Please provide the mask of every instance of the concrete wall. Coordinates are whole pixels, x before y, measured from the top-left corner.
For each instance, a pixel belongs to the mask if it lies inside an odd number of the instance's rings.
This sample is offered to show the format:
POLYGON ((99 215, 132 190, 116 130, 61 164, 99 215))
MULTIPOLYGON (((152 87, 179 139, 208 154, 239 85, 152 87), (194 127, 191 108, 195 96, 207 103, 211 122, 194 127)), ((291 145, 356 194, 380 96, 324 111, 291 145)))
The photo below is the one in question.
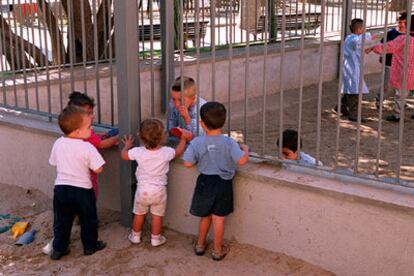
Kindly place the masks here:
MULTIPOLYGON (((226 238, 294 256, 322 267, 340 275, 411 275, 414 270, 414 189, 372 182, 360 183, 351 178, 346 181, 338 176, 326 175, 322 177, 290 168, 284 168, 274 165, 250 162, 247 166, 242 168, 234 180, 235 202, 235 212, 226 219, 226 238)), ((55 139, 59 134, 54 124, 24 118, 5 112, 0 112, 0 182, 30 188, 36 188, 51 196, 55 174, 54 168, 48 165, 49 152, 55 139)), ((169 228, 186 233, 197 234, 197 218, 190 215, 188 211, 197 173, 196 169, 185 169, 178 160, 171 165, 168 190, 169 194, 168 207, 165 223, 169 228)), ((119 154, 114 149, 104 154, 108 164, 100 180, 99 206, 117 210, 120 206, 119 185, 119 154)))
MULTIPOLYGON (((247 97, 256 97, 262 95, 263 72, 263 46, 252 47, 249 62, 249 69, 246 76, 245 67, 245 49, 235 49, 232 64, 232 77, 229 79, 229 62, 227 50, 217 51, 215 71, 212 71, 211 60, 209 56, 202 57, 200 65, 200 95, 208 100, 213 98, 212 75, 215 74, 215 99, 227 103, 229 81, 231 81, 231 100, 235 101, 244 99, 245 91, 245 78, 248 77, 247 97)), ((59 75, 58 71, 52 69, 49 82, 43 72, 27 77, 27 86, 22 79, 18 79, 16 91, 18 106, 25 107, 26 91, 30 109, 36 109, 36 95, 38 94, 40 111, 48 112, 48 96, 49 90, 51 95, 51 112, 57 115, 61 109, 61 97, 64 106, 72 87, 70 80, 71 76, 70 69, 64 69, 59 75), (36 77, 39 85, 36 91, 36 77)), ((118 113, 116 85, 116 66, 113 67, 114 74, 112 79, 109 66, 99 66, 99 87, 101 102, 101 114, 103 123, 111 123, 111 106, 114 105, 114 114, 116 123, 118 113), (111 81, 113 85, 114 102, 111 102, 111 81)), ((294 89, 300 86, 299 70, 300 66, 300 53, 297 40, 286 43, 286 50, 284 62, 283 79, 284 90, 294 89)), ((319 83, 319 44, 308 42, 303 55, 303 86, 319 83)), ((266 73, 268 94, 277 93, 280 89, 280 66, 281 58, 279 45, 269 45, 269 54, 267 58, 267 69, 266 73)), ((334 81, 338 75, 338 68, 339 46, 338 42, 327 42, 324 47, 323 62, 323 81, 334 81)), ((141 84, 142 113, 144 117, 149 116, 151 109, 151 73, 148 65, 142 62, 140 78, 141 84)), ((87 69, 85 82, 83 68, 76 68, 74 72, 75 83, 74 88, 83 92, 85 83, 89 94, 97 99, 97 92, 96 70, 92 68, 87 69)), ((159 65, 154 65, 154 98, 156 115, 160 115, 161 97, 161 74, 159 65)), ((376 55, 366 55, 366 74, 373 73, 381 69, 376 55)), ((9 105, 15 105, 15 99, 12 79, 7 81, 6 98, 9 105)), ((184 74, 197 79, 197 64, 190 61, 184 66, 184 74)), ((176 76, 181 75, 180 68, 177 63, 176 76)), ((0 97, 0 104, 4 99, 0 97)))

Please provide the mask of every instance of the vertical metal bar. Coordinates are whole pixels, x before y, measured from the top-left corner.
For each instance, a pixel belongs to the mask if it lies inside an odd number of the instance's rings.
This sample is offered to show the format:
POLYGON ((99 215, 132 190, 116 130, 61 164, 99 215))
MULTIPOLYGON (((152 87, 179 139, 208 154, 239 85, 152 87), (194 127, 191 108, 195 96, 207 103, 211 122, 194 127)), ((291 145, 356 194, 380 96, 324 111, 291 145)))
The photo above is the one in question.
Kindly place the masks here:
POLYGON ((303 1, 302 9, 302 13, 301 18, 302 16, 301 31, 300 51, 299 66, 299 82, 300 80, 299 89, 299 105, 298 126, 298 133, 297 148, 297 152, 300 153, 301 149, 301 140, 302 124, 302 120, 303 98, 303 84, 304 80, 303 75, 303 63, 304 57, 305 39, 304 41, 305 35, 305 30, 304 32, 305 24, 305 10, 306 0, 303 1))
POLYGON ((216 36, 215 32, 216 26, 215 22, 216 20, 216 0, 211 0, 210 3, 210 8, 211 22, 212 20, 211 27, 211 51, 212 59, 211 68, 212 72, 211 72, 212 92, 212 98, 213 102, 215 100, 216 88, 215 78, 216 48, 215 44, 216 36))
POLYGON ((384 98, 385 80, 386 57, 386 51, 388 40, 387 42, 388 21, 389 7, 388 3, 385 7, 386 11, 385 16, 384 35, 385 35, 383 39, 384 43, 382 44, 384 45, 381 57, 382 58, 381 75, 380 95, 379 102, 378 126, 377 135, 376 160, 376 163, 375 176, 379 178, 379 162, 381 154, 381 147, 382 125, 383 103, 384 98))
POLYGON ((87 58, 86 53, 86 43, 87 45, 86 37, 85 24, 85 20, 84 1, 86 0, 81 0, 81 19, 82 39, 82 57, 83 71, 84 89, 84 93, 88 94, 87 77, 87 73, 86 62, 87 58))
MULTIPOLYGON (((122 1, 114 1, 116 37, 117 78, 118 94, 119 126, 121 136, 130 133, 136 133, 140 120, 140 99, 138 91, 140 91, 140 81, 137 77, 138 67, 138 50, 136 37, 137 27, 137 0, 124 0, 122 1)), ((133 175, 133 167, 130 161, 127 165, 121 161, 120 168, 121 214, 121 223, 125 226, 130 226, 132 217, 131 211, 133 200, 133 184, 135 183, 133 175)))
POLYGON ((96 8, 97 3, 95 2, 98 0, 93 0, 92 6, 93 12, 93 22, 94 42, 94 53, 95 69, 96 85, 97 111, 98 123, 101 123, 101 106, 100 87, 99 66, 99 57, 98 38, 98 34, 97 27, 98 23, 97 16, 97 6, 96 8))
POLYGON ((244 128, 243 130, 244 134, 244 139, 245 143, 247 143, 248 135, 248 117, 247 119, 248 113, 248 81, 249 75, 250 43, 249 35, 250 33, 250 0, 246 0, 246 20, 247 24, 246 33, 246 46, 245 53, 246 51, 245 64, 245 75, 244 80, 245 78, 244 87, 244 120, 243 124, 244 128))
MULTIPOLYGON (((19 46, 18 41, 18 37, 17 32, 18 34, 17 22, 15 21, 17 21, 15 17, 14 17, 13 21, 15 37, 15 45, 16 49, 15 50, 17 51, 19 46)), ((20 57, 17 53, 16 56, 16 61, 19 68, 19 72, 23 66, 22 66, 21 62, 23 62, 24 61, 20 60, 21 56, 20 57)))
POLYGON ((227 122, 228 130, 227 130, 229 137, 231 133, 231 113, 232 109, 231 100, 232 80, 233 73, 232 70, 233 49, 233 26, 232 28, 233 20, 233 13, 231 8, 230 21, 230 25, 229 34, 230 38, 229 43, 229 48, 228 53, 229 57, 228 62, 229 60, 228 69, 228 103, 227 122))
POLYGON ((109 39, 109 60, 110 80, 110 88, 111 108, 111 125, 113 126, 115 125, 114 118, 114 110, 115 108, 114 103, 114 99, 113 78, 113 55, 112 36, 114 35, 112 31, 112 8, 110 0, 105 0, 108 1, 108 19, 109 39))
MULTIPOLYGON (((32 42, 33 61, 34 63, 33 70, 34 68, 35 91, 36 110, 39 111, 40 111, 39 95, 38 84, 38 74, 37 72, 38 66, 41 66, 41 64, 37 64, 36 61, 36 55, 35 46, 36 48, 35 41, 35 37, 34 26, 32 26, 31 30, 32 42)), ((33 16, 32 20, 33 24, 34 25, 34 24, 36 20, 35 14, 33 11, 33 16)), ((31 0, 30 1, 30 5, 33 5, 33 1, 31 0)), ((38 8, 36 12, 39 17, 39 13, 38 8)), ((40 23, 39 21, 38 29, 40 29, 40 23)))
MULTIPOLYGON (((283 138, 284 118, 284 107, 283 109, 284 101, 284 72, 285 50, 286 28, 286 15, 285 6, 286 5, 282 4, 282 22, 281 39, 280 70, 280 92, 279 115, 279 141, 280 141, 279 145, 283 145, 283 138)), ((279 146, 279 158, 282 158, 282 146, 279 146)), ((323 25, 321 22, 321 30, 323 25)))
POLYGON ((341 117, 340 113, 341 107, 341 97, 342 95, 341 90, 343 75, 344 52, 344 42, 347 26, 347 19, 345 11, 347 7, 347 1, 343 0, 342 5, 343 12, 341 34, 340 38, 341 38, 339 49, 340 54, 339 59, 339 68, 338 87, 337 96, 338 94, 337 103, 337 110, 338 108, 337 115, 336 132, 335 155, 335 160, 334 169, 336 170, 338 166, 339 150, 340 128, 340 123, 341 117))
POLYGON ((162 95, 161 99, 162 113, 167 111, 170 88, 171 84, 174 79, 174 1, 161 1, 161 12, 160 16, 161 22, 161 40, 162 60, 161 67, 162 65, 161 87, 162 95))
MULTIPOLYGON (((16 107, 18 107, 17 88, 16 87, 16 67, 15 69, 16 63, 14 59, 14 54, 11 54, 11 68, 13 76, 14 103, 15 108, 16 107)), ((9 38, 10 45, 10 49, 14 49, 12 35, 12 27, 11 18, 10 11, 8 12, 9 30, 9 34, 10 40, 9 38)), ((10 6, 9 0, 7 0, 7 5, 10 6)))
POLYGON ((150 55, 150 66, 151 80, 150 85, 151 83, 151 117, 155 117, 155 112, 154 107, 155 109, 154 90, 154 65, 153 67, 154 61, 154 37, 153 18, 153 1, 149 0, 150 6, 150 55))
MULTIPOLYGON (((144 12, 144 3, 143 3, 144 1, 142 0, 142 4, 140 12, 141 25, 142 29, 143 38, 141 42, 142 42, 142 52, 145 53, 145 43, 144 39, 145 31, 144 12)), ((145 54, 143 54, 143 59, 146 59, 145 54)))
MULTIPOLYGON (((402 98, 401 105, 399 129, 398 149, 397 154, 398 152, 397 167, 397 179, 399 183, 401 179, 401 168, 403 144, 404 127, 405 113, 405 108, 406 96, 408 93, 407 87, 408 69, 408 65, 409 59, 408 55, 410 50, 413 51, 413 49, 410 49, 410 39, 413 39, 410 35, 410 27, 412 23, 411 13, 411 9, 407 8, 406 32, 404 52, 403 77, 401 93, 402 98)), ((407 7, 412 7, 412 0, 407 0, 407 7)))
MULTIPOLYGON (((0 42, 0 71, 4 73, 6 71, 7 71, 6 65, 7 64, 3 63, 3 49, 4 47, 3 42, 5 42, 4 35, 4 25, 3 20, 4 20, 3 11, 4 10, 0 9, 0 13, 2 18, 3 18, 2 22, 1 31, 2 35, 2 39, 0 42)), ((5 81, 6 75, 4 74, 2 74, 2 79, 1 77, 2 82, 3 100, 3 105, 7 106, 7 102, 6 85, 5 81)))
POLYGON ((56 2, 59 7, 58 8, 58 13, 59 14, 55 15, 56 21, 56 33, 57 51, 58 69, 59 89, 60 108, 62 111, 63 107, 63 89, 62 84, 61 67, 62 61, 65 57, 62 57, 61 45, 60 46, 61 43, 59 35, 59 19, 62 15, 62 6, 60 2, 56 2))
POLYGON ((48 52, 49 54, 48 48, 47 35, 46 31, 47 27, 46 21, 47 23, 46 16, 46 12, 45 3, 43 0, 42 4, 42 8, 43 12, 42 11, 44 23, 44 39, 45 47, 46 55, 45 53, 46 59, 46 73, 47 87, 48 107, 49 121, 53 120, 52 119, 52 110, 51 95, 50 80, 49 63, 48 52))
MULTIPOLYGON (((5 18, 3 12, 3 10, 0 10, 3 20, 1 22, 2 36, 2 40, 0 41, 2 52, 0 53, 0 57, 4 58, 3 57, 3 48, 5 53, 7 51, 6 47, 7 48, 5 36, 5 31, 4 22, 5 18)), ((3 104, 7 106, 7 99, 6 80, 6 75, 4 74, 2 78, 3 98, 3 104)), ((3 64, 3 58, 1 61, 1 71, 3 72, 11 70, 11 64, 8 69, 7 67, 7 62, 6 60, 3 64)))
MULTIPOLYGON (((101 53, 100 59, 107 60, 108 56, 107 51, 107 41, 108 43, 107 36, 107 19, 105 11, 106 9, 106 0, 102 0, 101 4, 102 6, 103 14, 102 18, 103 22, 103 36, 104 44, 103 53, 101 53)), ((152 1, 151 2, 152 4, 152 1)))
POLYGON ((181 105, 184 105, 184 96, 185 92, 184 83, 184 57, 183 53, 184 45, 184 35, 183 11, 184 9, 183 4, 184 0, 179 0, 180 2, 180 76, 181 84, 180 82, 181 105))
MULTIPOLYGON (((197 96, 196 100, 197 110, 196 115, 197 113, 197 121, 198 123, 199 122, 200 98, 200 41, 200 34, 198 30, 199 30, 200 24, 200 20, 199 16, 200 12, 199 1, 195 1, 195 10, 196 32, 196 46, 195 44, 196 50, 196 82, 197 96)), ((196 130, 197 137, 198 135, 199 137, 200 128, 199 130, 199 125, 197 122, 196 130)))
MULTIPOLYGON (((325 31, 322 27, 320 33, 319 58, 319 75, 318 92, 318 96, 317 119, 317 130, 316 153, 316 166, 318 166, 320 158, 320 154, 321 124, 322 101, 323 83, 323 68, 324 68, 323 64, 324 42, 324 37, 325 31)), ((325 0, 321 0, 321 26, 323 26, 325 20, 326 4, 325 0)))
MULTIPOLYGON (((357 10, 355 9, 354 11, 353 7, 353 0, 342 0, 346 3, 344 3, 345 8, 344 10, 345 22, 345 26, 349 26, 352 19, 352 18, 356 16, 356 14, 352 14, 354 13, 352 12, 357 10)), ((349 28, 345 28, 345 35, 349 35, 350 34, 350 30, 349 28)))
MULTIPOLYGON (((74 62, 75 64, 74 55, 74 33, 73 4, 73 0, 69 0, 68 3, 68 16, 67 14, 68 20, 68 29, 69 27, 68 34, 68 43, 69 47, 70 65, 70 75, 71 87, 71 91, 75 91, 74 78, 74 62)), ((92 0, 95 1, 97 0, 92 0)))
POLYGON ((357 127, 356 148, 355 157, 354 170, 354 174, 358 174, 359 160, 360 147, 361 133, 361 128, 362 106, 363 87, 364 79, 364 62, 365 52, 364 50, 366 42, 366 38, 365 34, 367 17, 367 1, 364 2, 363 19, 363 26, 364 32, 362 35, 361 51, 360 52, 361 56, 360 63, 359 86, 358 91, 358 110, 357 127))
MULTIPOLYGON (((202 7, 202 12, 201 10, 202 16, 202 20, 204 23, 205 19, 205 2, 203 1, 201 1, 202 7)), ((203 35, 203 42, 202 47, 205 47, 205 38, 203 35)))
POLYGON ((268 44, 268 27, 269 15, 270 15, 268 7, 268 1, 265 1, 265 12, 266 12, 263 24, 264 24, 264 36, 265 34, 264 43, 263 68, 263 77, 262 84, 263 82, 262 91, 263 96, 262 109, 262 155, 264 155, 266 151, 266 115, 267 87, 267 66, 268 44))

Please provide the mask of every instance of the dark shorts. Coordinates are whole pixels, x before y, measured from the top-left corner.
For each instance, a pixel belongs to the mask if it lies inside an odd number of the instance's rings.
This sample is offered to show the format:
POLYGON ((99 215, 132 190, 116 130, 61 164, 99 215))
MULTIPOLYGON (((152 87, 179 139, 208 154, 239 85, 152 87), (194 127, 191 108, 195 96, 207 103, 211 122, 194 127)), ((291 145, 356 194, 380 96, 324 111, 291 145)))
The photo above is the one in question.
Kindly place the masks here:
POLYGON ((211 215, 226 216, 234 211, 233 203, 233 197, 232 180, 223 180, 220 176, 216 175, 208 175, 200 174, 197 179, 195 190, 193 196, 190 212, 193 216, 205 217, 211 215))

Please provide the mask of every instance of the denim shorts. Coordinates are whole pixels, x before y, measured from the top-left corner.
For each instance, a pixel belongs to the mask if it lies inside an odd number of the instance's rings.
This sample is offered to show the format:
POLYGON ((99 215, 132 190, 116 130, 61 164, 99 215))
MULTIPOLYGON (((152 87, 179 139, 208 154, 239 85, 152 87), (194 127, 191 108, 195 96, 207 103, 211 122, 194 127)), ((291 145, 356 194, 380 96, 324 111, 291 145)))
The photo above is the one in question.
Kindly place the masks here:
POLYGON ((216 175, 208 175, 200 174, 197 179, 195 190, 193 196, 190 212, 193 216, 205 217, 210 215, 225 216, 233 212, 234 208, 233 203, 233 198, 232 179, 228 180, 223 180, 220 176, 216 175))

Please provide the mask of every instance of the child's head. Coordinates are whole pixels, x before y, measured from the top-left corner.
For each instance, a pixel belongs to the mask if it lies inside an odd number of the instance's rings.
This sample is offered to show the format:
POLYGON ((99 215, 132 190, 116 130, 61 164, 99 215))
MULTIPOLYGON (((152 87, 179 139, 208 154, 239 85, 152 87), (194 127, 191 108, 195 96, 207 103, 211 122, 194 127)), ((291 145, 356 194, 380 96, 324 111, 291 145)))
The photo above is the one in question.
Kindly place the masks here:
POLYGON ((358 18, 355 18, 351 20, 350 29, 352 33, 357 34, 362 34, 364 31, 364 24, 363 20, 358 18))
POLYGON ((221 129, 224 125, 226 120, 226 110, 223 104, 222 104, 218 102, 207 102, 201 107, 200 112, 201 121, 201 125, 209 130, 221 129))
POLYGON ((95 102, 93 98, 89 97, 87 94, 76 91, 74 91, 69 95, 69 99, 68 106, 74 106, 79 107, 85 110, 89 115, 93 116, 93 110, 95 106, 95 102))
POLYGON ((402 33, 406 31, 406 27, 407 13, 405 12, 401 12, 397 18, 398 26, 398 27, 399 32, 403 32, 402 33))
POLYGON ((154 149, 156 148, 164 142, 166 135, 165 136, 165 131, 163 123, 159 120, 154 118, 150 118, 143 121, 140 126, 139 133, 139 137, 145 147, 149 149, 154 149))
POLYGON ((181 77, 176 78, 176 79, 173 84, 171 90, 171 97, 174 105, 177 109, 182 105, 183 105, 188 108, 194 104, 196 100, 196 87, 194 79, 193 78, 184 76, 183 79, 183 83, 184 89, 181 88, 181 77), (181 93, 183 89, 184 91, 184 103, 181 103, 181 93))
MULTIPOLYGON (((282 151, 283 157, 284 159, 293 160, 297 160, 298 158, 298 135, 297 131, 290 129, 286 129, 283 133, 282 135, 283 139, 282 151)), ((277 142, 277 146, 281 146, 278 144, 280 143, 278 138, 277 142)), ((300 139, 300 145, 302 148, 302 142, 300 139)))
POLYGON ((91 126, 92 120, 90 116, 83 110, 75 106, 68 106, 64 109, 63 109, 58 118, 58 123, 60 128, 65 135, 72 138, 87 139, 91 136, 91 126))

